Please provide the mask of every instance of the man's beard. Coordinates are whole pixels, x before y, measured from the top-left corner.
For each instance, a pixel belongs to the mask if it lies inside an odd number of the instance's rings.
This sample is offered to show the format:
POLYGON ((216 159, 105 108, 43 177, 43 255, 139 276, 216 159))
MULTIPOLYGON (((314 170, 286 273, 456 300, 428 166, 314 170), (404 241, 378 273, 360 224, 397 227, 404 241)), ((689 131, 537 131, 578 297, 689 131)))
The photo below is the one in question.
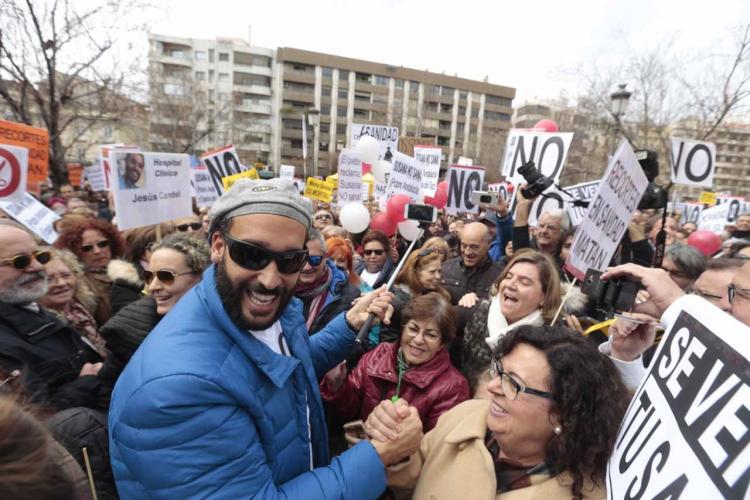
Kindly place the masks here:
POLYGON ((263 330, 268 328, 278 320, 293 296, 293 289, 286 289, 281 286, 271 290, 268 289, 258 282, 247 284, 242 283, 234 287, 228 275, 224 258, 222 259, 217 267, 216 278, 216 288, 225 310, 229 317, 242 330, 263 330), (250 321, 243 315, 242 302, 248 291, 272 295, 276 295, 280 297, 279 305, 273 317, 267 320, 251 319, 250 321))
POLYGON ((48 287, 48 282, 45 270, 33 273, 25 273, 21 276, 6 289, 0 289, 0 302, 12 304, 27 304, 36 301, 41 298, 47 293, 48 287), (28 286, 23 286, 32 281, 36 281, 32 285, 28 286))

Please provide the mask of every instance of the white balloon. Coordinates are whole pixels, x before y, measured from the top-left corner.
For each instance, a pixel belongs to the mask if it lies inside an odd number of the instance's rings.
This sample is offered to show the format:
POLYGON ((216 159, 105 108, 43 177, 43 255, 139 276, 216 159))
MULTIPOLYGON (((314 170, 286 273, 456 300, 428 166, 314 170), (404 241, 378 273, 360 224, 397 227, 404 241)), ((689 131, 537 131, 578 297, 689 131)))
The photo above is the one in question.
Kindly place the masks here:
POLYGON ((387 175, 391 172, 392 168, 392 164, 385 160, 377 160, 372 166, 372 174, 378 183, 385 184, 387 181, 387 175))
POLYGON ((420 232, 419 223, 414 220, 406 220, 398 223, 398 230, 401 235, 408 241, 412 241, 418 237, 420 232))
POLYGON ((356 234, 360 233, 366 230, 370 223, 370 214, 367 208, 362 203, 356 202, 351 202, 343 206, 339 215, 339 219, 342 227, 351 233, 356 234))
POLYGON ((362 162, 372 165, 379 160, 380 152, 380 144, 376 139, 370 136, 361 136, 354 147, 354 149, 359 155, 362 162))

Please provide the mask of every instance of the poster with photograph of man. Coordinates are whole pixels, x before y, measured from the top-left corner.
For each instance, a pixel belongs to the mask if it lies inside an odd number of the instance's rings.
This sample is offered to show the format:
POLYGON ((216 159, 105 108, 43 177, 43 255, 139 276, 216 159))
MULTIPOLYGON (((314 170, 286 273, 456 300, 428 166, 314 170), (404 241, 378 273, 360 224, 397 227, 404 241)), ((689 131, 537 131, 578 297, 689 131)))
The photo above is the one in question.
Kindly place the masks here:
POLYGON ((146 187, 146 175, 144 175, 145 162, 143 154, 130 152, 124 155, 118 156, 117 163, 117 167, 120 189, 141 189, 146 187))

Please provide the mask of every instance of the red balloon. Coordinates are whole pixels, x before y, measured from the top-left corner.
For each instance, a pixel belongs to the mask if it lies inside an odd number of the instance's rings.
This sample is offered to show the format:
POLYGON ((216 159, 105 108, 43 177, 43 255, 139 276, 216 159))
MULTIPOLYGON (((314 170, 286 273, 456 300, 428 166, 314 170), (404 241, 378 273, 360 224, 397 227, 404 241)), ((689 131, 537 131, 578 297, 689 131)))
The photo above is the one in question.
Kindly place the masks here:
POLYGON ((717 234, 707 230, 697 230, 690 234, 687 240, 687 244, 699 250, 705 257, 710 257, 717 253, 722 248, 722 240, 717 234))
POLYGON ((443 189, 447 194, 449 187, 449 183, 447 180, 443 180, 437 184, 437 189, 443 189))
POLYGON ((536 123, 533 127, 535 129, 541 129, 547 132, 558 132, 559 128, 557 124, 553 120, 547 119, 542 119, 536 123))
POLYGON ((396 233, 397 227, 397 223, 393 222, 386 213, 379 212, 372 216, 370 223, 370 229, 375 230, 380 230, 388 236, 392 236, 396 233))
POLYGON ((431 205, 439 209, 441 209, 445 207, 447 203, 448 197, 447 191, 443 189, 438 188, 435 193, 434 197, 425 196, 424 200, 425 204, 431 205))
POLYGON ((404 212, 404 207, 412 200, 406 195, 400 194, 392 196, 387 202, 386 209, 389 218, 395 223, 401 222, 407 219, 406 218, 404 212))

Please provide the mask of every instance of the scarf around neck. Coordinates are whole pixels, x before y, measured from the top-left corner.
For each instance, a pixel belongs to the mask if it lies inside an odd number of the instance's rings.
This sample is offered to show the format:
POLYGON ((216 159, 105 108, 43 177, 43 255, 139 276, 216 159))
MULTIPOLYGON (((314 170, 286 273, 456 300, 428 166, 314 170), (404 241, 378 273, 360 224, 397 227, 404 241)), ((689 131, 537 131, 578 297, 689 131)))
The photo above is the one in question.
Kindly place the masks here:
POLYGON ((308 333, 318 315, 322 309, 328 294, 328 289, 331 283, 333 275, 326 262, 324 261, 325 269, 322 275, 315 281, 309 284, 298 284, 295 290, 295 295, 304 301, 311 300, 306 323, 308 333))
POLYGON ((508 323, 501 310, 499 293, 492 298, 487 318, 488 336, 485 340, 490 349, 494 350, 498 343, 506 333, 522 325, 542 326, 545 322, 542 316, 540 309, 536 309, 521 319, 511 324, 508 323))

